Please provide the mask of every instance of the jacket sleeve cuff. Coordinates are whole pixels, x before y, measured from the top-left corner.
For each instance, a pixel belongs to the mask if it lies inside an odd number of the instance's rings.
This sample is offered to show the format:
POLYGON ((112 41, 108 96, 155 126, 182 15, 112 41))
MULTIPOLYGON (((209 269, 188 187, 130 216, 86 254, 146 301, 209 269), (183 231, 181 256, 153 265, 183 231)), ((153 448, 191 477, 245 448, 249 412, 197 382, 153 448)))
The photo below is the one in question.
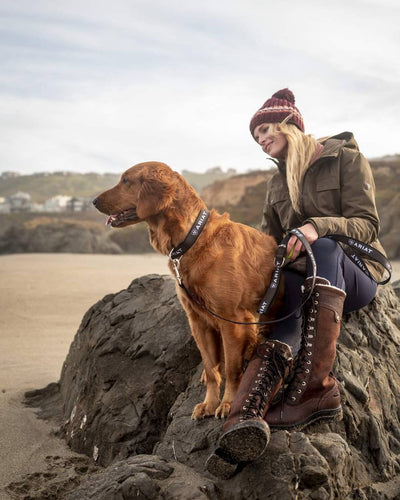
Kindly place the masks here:
POLYGON ((304 224, 305 224, 309 223, 313 225, 314 228, 318 234, 319 237, 322 237, 321 230, 318 225, 316 221, 312 218, 310 218, 306 220, 305 219, 304 224))

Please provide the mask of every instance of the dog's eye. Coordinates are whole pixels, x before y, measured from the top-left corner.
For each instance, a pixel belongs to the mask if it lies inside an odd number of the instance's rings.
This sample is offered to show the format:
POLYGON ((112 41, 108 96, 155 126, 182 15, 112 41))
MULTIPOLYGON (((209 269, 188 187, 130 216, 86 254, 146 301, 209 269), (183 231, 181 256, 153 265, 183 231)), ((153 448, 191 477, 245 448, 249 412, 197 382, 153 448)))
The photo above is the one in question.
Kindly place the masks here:
POLYGON ((121 181, 123 185, 124 184, 128 184, 128 179, 125 177, 123 177, 121 181))

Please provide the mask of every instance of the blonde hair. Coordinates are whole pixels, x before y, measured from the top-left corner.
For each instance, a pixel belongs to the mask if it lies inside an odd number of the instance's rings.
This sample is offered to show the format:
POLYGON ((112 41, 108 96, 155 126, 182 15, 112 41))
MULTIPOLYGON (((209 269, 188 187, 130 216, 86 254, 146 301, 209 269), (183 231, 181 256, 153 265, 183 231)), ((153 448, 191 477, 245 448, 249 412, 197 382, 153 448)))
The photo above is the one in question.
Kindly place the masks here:
POLYGON ((273 134, 283 134, 288 142, 288 150, 286 160, 286 176, 289 193, 292 204, 297 213, 301 213, 301 207, 300 194, 301 184, 304 174, 311 162, 316 150, 317 142, 313 136, 304 134, 297 126, 290 124, 284 122, 269 124, 269 132, 273 134))

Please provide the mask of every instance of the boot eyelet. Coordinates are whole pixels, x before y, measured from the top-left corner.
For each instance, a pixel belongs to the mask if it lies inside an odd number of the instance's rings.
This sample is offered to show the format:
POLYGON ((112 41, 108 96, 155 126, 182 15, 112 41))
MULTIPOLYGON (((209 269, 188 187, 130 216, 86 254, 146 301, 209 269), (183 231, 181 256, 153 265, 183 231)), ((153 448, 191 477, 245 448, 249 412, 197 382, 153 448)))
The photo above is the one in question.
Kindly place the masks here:
POLYGON ((304 380, 302 383, 302 386, 306 386, 306 382, 304 380))
POLYGON ((297 393, 301 394, 302 390, 301 392, 301 389, 297 389, 297 393))
POLYGON ((310 373, 310 370, 309 369, 305 369, 306 374, 307 373, 310 373))
POLYGON ((293 396, 291 397, 292 401, 296 401, 296 397, 293 396))
POLYGON ((309 360, 307 360, 306 364, 311 365, 311 361, 309 360))
POLYGON ((307 354, 309 356, 313 355, 312 354, 312 352, 308 351, 307 354))
POLYGON ((315 304, 318 305, 320 303, 317 301, 315 301, 315 304))
POLYGON ((243 406, 242 409, 245 410, 248 408, 245 406, 243 406))
POLYGON ((307 347, 312 347, 313 344, 311 343, 307 343, 307 347))

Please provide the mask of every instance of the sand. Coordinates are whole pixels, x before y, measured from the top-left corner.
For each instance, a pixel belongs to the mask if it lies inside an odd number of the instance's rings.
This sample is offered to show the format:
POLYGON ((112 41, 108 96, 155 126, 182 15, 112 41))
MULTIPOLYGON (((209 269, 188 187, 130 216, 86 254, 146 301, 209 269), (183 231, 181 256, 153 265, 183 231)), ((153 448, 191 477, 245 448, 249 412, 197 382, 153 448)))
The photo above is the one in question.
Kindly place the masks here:
POLYGON ((0 500, 10 498, 3 489, 8 483, 19 480, 24 474, 47 470, 48 466, 47 456, 74 457, 62 440, 53 437, 51 425, 35 418, 35 411, 22 405, 24 391, 45 387, 49 383, 58 381, 64 359, 82 318, 87 309, 105 295, 126 288, 135 277, 151 273, 169 274, 166 257, 154 254, 144 255, 93 255, 71 254, 14 254, 0 257, 0 274, 1 278, 0 297, 0 500))
MULTIPOLYGON (((3 489, 10 482, 21 480, 22 475, 48 471, 50 461, 55 471, 68 467, 68 461, 78 460, 78 456, 69 450, 63 441, 54 437, 52 425, 36 418, 34 409, 23 407, 23 393, 28 390, 41 388, 52 382, 58 381, 62 365, 82 317, 89 307, 109 293, 114 293, 127 287, 134 278, 150 273, 169 274, 166 257, 154 254, 142 255, 23 254, 0 256, 0 274, 1 278, 0 297, 0 500, 11 498, 3 489)), ((393 281, 400 278, 400 261, 395 261, 393 281)))

